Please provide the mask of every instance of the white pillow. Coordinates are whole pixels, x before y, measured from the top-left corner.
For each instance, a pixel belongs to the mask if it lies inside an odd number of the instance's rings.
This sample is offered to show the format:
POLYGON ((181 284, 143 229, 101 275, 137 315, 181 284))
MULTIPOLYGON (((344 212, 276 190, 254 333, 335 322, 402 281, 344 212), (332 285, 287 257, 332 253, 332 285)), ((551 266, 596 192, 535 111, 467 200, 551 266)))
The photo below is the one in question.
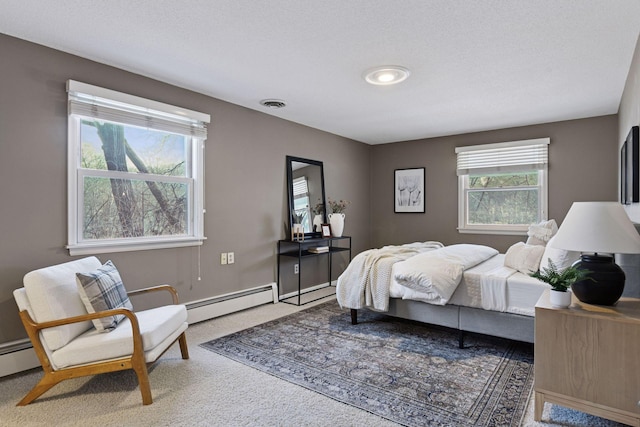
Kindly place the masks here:
POLYGON ((553 247, 552 243, 555 237, 554 235, 549 241, 546 247, 540 263, 540 269, 549 268, 549 260, 551 260, 558 270, 561 271, 572 265, 576 261, 580 259, 580 252, 565 250, 553 247))
POLYGON ((528 238, 525 244, 532 245, 540 245, 545 246, 550 239, 557 233, 558 229, 557 224, 554 219, 550 219, 552 220, 545 221, 529 226, 527 234, 528 238))
POLYGON ((540 266, 541 259, 545 250, 545 246, 535 245, 529 245, 522 242, 518 242, 510 247, 507 251, 505 255, 504 265, 526 274, 530 274, 538 270, 540 266))

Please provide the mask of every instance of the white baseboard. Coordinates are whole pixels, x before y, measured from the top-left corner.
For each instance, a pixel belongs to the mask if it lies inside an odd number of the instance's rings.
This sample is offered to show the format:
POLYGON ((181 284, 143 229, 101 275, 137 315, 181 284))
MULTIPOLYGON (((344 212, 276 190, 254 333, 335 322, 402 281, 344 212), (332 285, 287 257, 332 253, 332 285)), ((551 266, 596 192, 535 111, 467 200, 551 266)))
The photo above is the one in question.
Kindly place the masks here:
MULTIPOLYGON (((337 280, 334 280, 330 282, 332 283, 327 282, 310 287, 302 289, 301 292, 303 294, 307 293, 328 287, 329 286, 334 286, 334 288, 337 284, 337 280)), ((298 295, 298 291, 294 291, 289 293, 281 295, 279 296, 280 301, 294 297, 298 295)))
MULTIPOLYGON (((278 292, 276 282, 242 291, 191 302, 185 304, 188 311, 188 323, 191 324, 199 322, 264 304, 278 302, 278 292)), ((39 367, 40 363, 32 347, 29 339, 25 339, 2 344, 0 344, 0 377, 39 367)))

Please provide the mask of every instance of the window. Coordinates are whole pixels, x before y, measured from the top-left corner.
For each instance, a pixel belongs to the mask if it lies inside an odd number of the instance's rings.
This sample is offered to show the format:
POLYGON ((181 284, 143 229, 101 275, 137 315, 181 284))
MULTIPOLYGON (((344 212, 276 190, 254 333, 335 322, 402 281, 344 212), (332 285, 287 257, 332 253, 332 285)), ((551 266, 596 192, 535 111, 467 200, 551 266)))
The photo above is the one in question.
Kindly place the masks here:
POLYGON ((299 223, 303 225, 303 230, 311 230, 310 219, 311 214, 310 211, 310 202, 307 177, 303 176, 293 180, 294 213, 300 221, 299 223))
POLYGON ((461 233, 511 234, 525 234, 529 225, 547 219, 547 171, 549 138, 462 147, 457 147, 457 172, 459 183, 458 228, 461 233))
POLYGON ((70 80, 68 86, 68 245, 71 255, 199 245, 203 242, 204 197, 203 184, 204 141, 207 135, 206 125, 211 120, 208 115, 70 80))

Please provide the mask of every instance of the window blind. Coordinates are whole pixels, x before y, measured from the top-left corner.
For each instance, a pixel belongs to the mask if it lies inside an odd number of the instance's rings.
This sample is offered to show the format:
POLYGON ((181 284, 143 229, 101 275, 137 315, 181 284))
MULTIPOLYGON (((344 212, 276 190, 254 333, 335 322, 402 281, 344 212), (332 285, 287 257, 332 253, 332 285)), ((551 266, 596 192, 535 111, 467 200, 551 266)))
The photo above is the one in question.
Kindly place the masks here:
POLYGON ((548 163, 548 146, 550 142, 549 137, 540 139, 508 142, 462 147, 456 147, 457 161, 457 175, 504 173, 544 169, 548 163))
POLYGON ((301 177, 293 180, 293 194, 294 198, 303 197, 307 196, 308 192, 307 180, 306 177, 301 177))
POLYGON ((70 80, 68 84, 68 113, 84 117, 169 132, 203 139, 207 139, 207 129, 206 124, 210 119, 208 115, 142 98, 70 80))

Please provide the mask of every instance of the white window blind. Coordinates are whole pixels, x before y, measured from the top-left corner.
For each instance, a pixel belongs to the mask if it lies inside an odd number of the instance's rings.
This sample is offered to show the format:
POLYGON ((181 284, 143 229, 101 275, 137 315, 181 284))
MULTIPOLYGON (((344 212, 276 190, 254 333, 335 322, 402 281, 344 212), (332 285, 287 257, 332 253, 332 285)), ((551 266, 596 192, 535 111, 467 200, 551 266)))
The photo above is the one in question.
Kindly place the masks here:
POLYGON ((294 198, 304 197, 307 196, 308 192, 307 180, 306 177, 302 177, 294 179, 293 184, 293 194, 294 198))
POLYGON ((68 84, 69 114, 90 118, 95 118, 106 121, 127 124, 144 128, 150 128, 188 136, 192 136, 203 140, 207 138, 207 130, 206 125, 210 120, 209 115, 190 110, 177 107, 107 89, 69 80, 68 84))
POLYGON ((471 146, 456 147, 457 161, 457 176, 467 175, 486 174, 512 172, 531 170, 540 170, 545 168, 548 162, 548 153, 549 137, 537 139, 471 146))

